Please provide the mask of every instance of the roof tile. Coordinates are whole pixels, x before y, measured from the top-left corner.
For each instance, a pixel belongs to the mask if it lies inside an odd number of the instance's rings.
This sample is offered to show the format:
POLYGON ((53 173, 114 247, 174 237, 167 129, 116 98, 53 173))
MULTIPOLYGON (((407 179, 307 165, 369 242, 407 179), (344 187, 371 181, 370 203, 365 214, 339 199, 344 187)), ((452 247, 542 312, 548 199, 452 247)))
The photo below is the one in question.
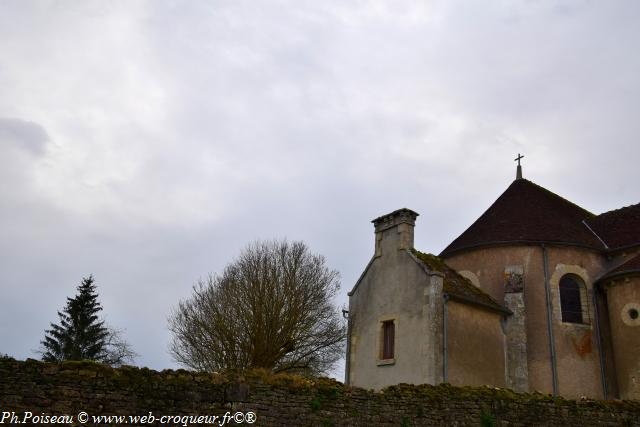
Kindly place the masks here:
POLYGON ((603 213, 586 221, 598 236, 612 249, 627 247, 640 244, 640 203, 603 213))
POLYGON ((450 268, 442 259, 434 255, 422 252, 412 249, 411 251, 415 257, 425 265, 429 270, 439 272, 444 275, 443 291, 451 297, 460 299, 471 303, 475 303, 490 309, 502 312, 508 312, 508 310, 496 301, 484 291, 474 285, 466 278, 457 273, 454 269, 450 268))
POLYGON ((593 214, 571 202, 540 186, 526 179, 516 179, 492 205, 465 231, 448 246, 444 249, 440 256, 447 257, 455 252, 475 247, 509 243, 558 243, 589 247, 596 249, 605 249, 601 241, 583 224, 582 220, 594 218, 593 214))
POLYGON ((601 277, 598 281, 602 281, 610 279, 616 276, 621 276, 631 274, 640 274, 640 255, 636 255, 636 256, 628 260, 619 266, 611 270, 601 277))

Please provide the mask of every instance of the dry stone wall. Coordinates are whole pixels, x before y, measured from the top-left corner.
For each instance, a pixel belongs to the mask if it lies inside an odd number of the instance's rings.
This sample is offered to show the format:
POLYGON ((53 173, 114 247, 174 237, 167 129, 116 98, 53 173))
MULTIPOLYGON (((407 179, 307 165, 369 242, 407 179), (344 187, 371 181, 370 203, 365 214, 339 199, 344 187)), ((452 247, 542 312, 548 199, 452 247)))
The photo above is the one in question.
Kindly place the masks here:
POLYGON ((26 413, 32 414, 26 423, 45 420, 47 416, 74 416, 72 425, 80 425, 76 415, 82 411, 91 416, 125 416, 121 419, 88 421, 86 425, 221 425, 236 425, 231 417, 238 412, 255 414, 254 426, 478 426, 482 425, 511 426, 640 426, 640 401, 572 401, 539 394, 519 394, 506 389, 453 387, 448 385, 431 386, 398 385, 376 392, 350 387, 326 378, 314 379, 285 375, 274 375, 258 371, 246 373, 210 374, 170 370, 158 372, 143 368, 124 367, 116 369, 90 362, 70 362, 54 364, 30 360, 20 361, 0 358, 0 423, 7 425, 14 421, 23 421, 26 413), (214 422, 212 418, 183 418, 187 416, 219 416, 214 422), (160 416, 174 416, 161 424, 160 416), (136 421, 132 416, 148 416, 136 421))

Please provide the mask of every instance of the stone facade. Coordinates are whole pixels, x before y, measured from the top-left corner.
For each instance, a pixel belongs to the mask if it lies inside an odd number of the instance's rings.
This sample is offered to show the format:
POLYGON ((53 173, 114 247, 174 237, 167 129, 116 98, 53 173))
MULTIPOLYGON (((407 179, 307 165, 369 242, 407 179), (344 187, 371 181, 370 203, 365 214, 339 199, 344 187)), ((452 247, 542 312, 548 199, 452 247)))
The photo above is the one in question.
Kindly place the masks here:
MULTIPOLYGON (((497 246, 453 255, 445 260, 451 267, 469 269, 478 276, 480 287, 492 295, 497 301, 505 303, 516 316, 509 317, 507 343, 511 345, 506 347, 511 369, 520 371, 520 386, 513 386, 520 391, 539 391, 553 394, 553 375, 551 363, 544 270, 544 254, 541 246, 497 246), (505 280, 505 266, 519 266, 523 274, 523 292, 510 292, 510 283, 505 280), (512 333, 513 323, 519 323, 525 328, 519 328, 519 333, 512 333), (526 344, 526 360, 521 356, 526 344), (513 359, 519 356, 519 364, 513 359), (527 388, 523 378, 527 377, 527 388)), ((549 272, 554 272, 548 275, 551 299, 552 335, 555 347, 557 394, 574 398, 585 396, 596 398, 604 397, 601 381, 599 349, 595 344, 597 338, 593 322, 581 324, 563 323, 561 318, 558 288, 559 278, 566 272, 581 273, 588 292, 592 293, 593 278, 601 268, 599 258, 587 250, 567 247, 545 248, 549 272)), ((593 308, 589 308, 588 312, 593 314, 593 308)), ((592 314, 584 317, 591 318, 592 314)))
POLYGON ((354 386, 377 389, 396 383, 424 384, 438 384, 445 381, 455 385, 477 385, 486 384, 501 387, 505 386, 504 336, 501 323, 509 311, 495 302, 486 294, 473 286, 469 280, 443 265, 439 266, 435 257, 422 260, 413 247, 413 229, 417 215, 406 208, 374 220, 375 230, 375 255, 350 293, 347 383, 354 386), (382 329, 384 322, 393 322, 395 330, 394 341, 394 358, 382 359, 382 329))
POLYGON ((453 385, 460 386, 470 385, 472 386, 487 385, 506 387, 505 376, 504 335, 501 326, 502 313, 477 308, 472 305, 449 300, 447 304, 447 349, 447 356, 448 362, 446 381, 453 385))
MULTIPOLYGON (((505 389, 422 385, 418 386, 404 385, 393 386, 377 392, 347 386, 329 379, 312 379, 247 371, 243 376, 173 371, 155 371, 127 367, 116 369, 89 362, 71 362, 60 364, 0 359, 0 417, 6 425, 13 414, 21 420, 27 410, 35 415, 76 415, 82 410, 90 416, 124 416, 125 422, 106 421, 94 423, 90 421, 87 425, 161 425, 156 418, 154 423, 147 420, 130 421, 129 416, 178 416, 171 425, 196 425, 185 417, 254 412, 256 417, 255 426, 421 426, 465 426, 469 425, 548 426, 640 426, 640 402, 571 401, 539 394, 517 394, 505 389)), ((200 421, 199 425, 219 425, 200 421)), ((80 425, 75 418, 73 425, 80 425)))
POLYGON ((427 383, 436 384, 442 381, 443 370, 441 356, 442 338, 440 330, 434 326, 441 324, 443 275, 436 272, 427 272, 407 250, 413 245, 413 223, 415 217, 403 211, 396 217, 389 215, 382 218, 376 225, 375 255, 360 279, 358 287, 358 298, 351 298, 349 312, 350 333, 349 348, 349 383, 368 388, 379 389, 392 383, 427 383), (381 328, 384 321, 393 321, 395 328, 395 358, 384 360, 381 354, 381 328), (423 338, 418 340, 410 338, 417 335, 423 338))

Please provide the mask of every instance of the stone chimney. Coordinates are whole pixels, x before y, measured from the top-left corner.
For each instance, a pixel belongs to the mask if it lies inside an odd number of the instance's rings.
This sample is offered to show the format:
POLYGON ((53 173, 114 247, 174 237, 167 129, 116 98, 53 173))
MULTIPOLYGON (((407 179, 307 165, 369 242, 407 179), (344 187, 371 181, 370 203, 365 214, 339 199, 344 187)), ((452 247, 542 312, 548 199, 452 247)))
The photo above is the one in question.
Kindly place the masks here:
POLYGON ((415 220, 419 214, 407 208, 402 208, 389 214, 378 217, 372 221, 375 228, 375 256, 381 256, 386 253, 403 249, 412 249, 414 246, 414 232, 415 220))

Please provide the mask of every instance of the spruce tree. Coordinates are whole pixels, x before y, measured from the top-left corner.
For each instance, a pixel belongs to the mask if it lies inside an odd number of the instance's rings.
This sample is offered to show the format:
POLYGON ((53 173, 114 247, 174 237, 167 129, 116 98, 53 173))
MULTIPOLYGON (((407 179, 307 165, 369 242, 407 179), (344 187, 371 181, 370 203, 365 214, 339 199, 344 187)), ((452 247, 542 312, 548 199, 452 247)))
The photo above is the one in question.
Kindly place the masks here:
POLYGON ((67 304, 63 311, 58 313, 60 324, 51 323, 51 329, 46 331, 45 339, 41 343, 43 347, 42 354, 42 359, 46 361, 85 360, 93 360, 111 363, 108 345, 111 332, 99 318, 98 313, 103 309, 99 303, 93 276, 84 279, 77 289, 78 293, 74 298, 67 298, 67 304))

